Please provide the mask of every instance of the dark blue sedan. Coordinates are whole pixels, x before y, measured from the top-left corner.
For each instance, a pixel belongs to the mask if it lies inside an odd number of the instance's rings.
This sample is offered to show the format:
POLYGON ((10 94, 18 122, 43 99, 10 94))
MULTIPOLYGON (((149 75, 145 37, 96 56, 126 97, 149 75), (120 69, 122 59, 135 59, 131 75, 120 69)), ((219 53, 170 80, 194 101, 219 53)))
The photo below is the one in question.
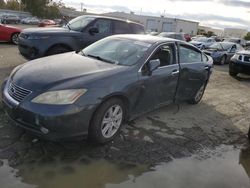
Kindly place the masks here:
POLYGON ((214 63, 219 63, 217 64, 223 65, 227 63, 229 63, 230 60, 235 53, 244 49, 241 45, 235 43, 229 42, 219 42, 215 43, 210 46, 205 50, 204 49, 204 53, 212 57, 214 61, 214 63))
POLYGON ((124 121, 133 119, 141 114, 168 104, 174 101, 184 100, 196 105, 202 98, 212 70, 212 59, 193 46, 185 42, 166 38, 142 35, 115 35, 101 40, 91 45, 78 53, 72 52, 47 57, 31 61, 15 68, 3 84, 2 94, 4 107, 10 117, 17 122, 19 126, 39 136, 47 139, 56 140, 88 137, 95 142, 104 143, 113 139, 118 133, 124 121))

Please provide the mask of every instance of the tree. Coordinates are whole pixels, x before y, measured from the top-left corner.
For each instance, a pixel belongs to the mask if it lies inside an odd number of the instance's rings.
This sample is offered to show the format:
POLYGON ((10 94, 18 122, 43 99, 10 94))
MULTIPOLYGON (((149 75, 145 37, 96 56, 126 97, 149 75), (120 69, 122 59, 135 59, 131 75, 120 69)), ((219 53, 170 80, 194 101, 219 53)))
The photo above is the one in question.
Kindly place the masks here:
POLYGON ((243 38, 246 40, 250 40, 250 32, 248 32, 246 36, 243 38))
POLYGON ((5 8, 5 4, 6 5, 4 0, 0 0, 0 9, 5 8))
POLYGON ((16 0, 7 0, 6 3, 5 7, 6 9, 15 10, 19 10, 19 2, 16 0))

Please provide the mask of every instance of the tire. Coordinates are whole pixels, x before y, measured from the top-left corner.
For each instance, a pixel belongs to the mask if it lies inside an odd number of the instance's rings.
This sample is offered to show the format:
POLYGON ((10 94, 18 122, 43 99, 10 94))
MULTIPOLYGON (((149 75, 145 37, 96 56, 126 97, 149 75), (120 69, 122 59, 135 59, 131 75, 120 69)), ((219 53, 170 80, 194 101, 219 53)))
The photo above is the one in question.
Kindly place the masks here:
POLYGON ((224 65, 226 62, 226 57, 227 56, 223 55, 220 61, 220 65, 224 65))
POLYGON ((12 34, 11 38, 11 42, 16 45, 17 45, 19 40, 18 37, 20 33, 15 33, 13 34, 12 34))
POLYGON ((229 70, 229 75, 233 77, 237 76, 238 73, 231 70, 229 70))
POLYGON ((71 50, 67 47, 58 45, 59 46, 55 46, 48 50, 48 52, 46 54, 47 56, 52 55, 63 53, 68 52, 71 50))
POLYGON ((194 97, 189 100, 188 101, 189 104, 198 104, 201 100, 205 91, 206 87, 206 83, 204 83, 196 93, 196 94, 193 96, 194 97))
POLYGON ((89 134, 88 136, 91 142, 92 142, 100 144, 108 142, 114 139, 114 137, 118 134, 122 124, 124 122, 126 115, 125 106, 123 102, 119 99, 115 98, 112 98, 102 104, 101 105, 97 110, 92 118, 92 120, 89 129, 89 134))

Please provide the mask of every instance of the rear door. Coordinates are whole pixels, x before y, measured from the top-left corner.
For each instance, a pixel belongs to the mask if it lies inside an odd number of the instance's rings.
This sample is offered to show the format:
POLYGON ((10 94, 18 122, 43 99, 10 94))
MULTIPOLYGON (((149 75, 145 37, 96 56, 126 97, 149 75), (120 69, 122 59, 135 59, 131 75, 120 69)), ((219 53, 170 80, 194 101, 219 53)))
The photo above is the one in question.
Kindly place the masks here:
POLYGON ((179 52, 180 74, 178 87, 177 92, 177 99, 180 100, 186 100, 192 98, 200 88, 203 84, 205 84, 208 79, 209 78, 211 65, 209 63, 208 65, 208 60, 204 54, 194 47, 190 45, 182 43, 180 43, 178 47, 179 51, 179 52))
POLYGON ((6 41, 10 40, 9 37, 10 33, 9 35, 6 28, 4 25, 0 24, 0 41, 6 41))
POLYGON ((178 80, 179 72, 179 66, 176 62, 176 49, 174 43, 167 43, 169 44, 164 44, 158 47, 148 60, 143 66, 139 72, 139 79, 141 83, 141 91, 140 98, 137 104, 136 109, 136 113, 145 111, 149 111, 157 107, 171 103, 174 99, 175 94, 178 80), (155 60, 160 59, 161 64, 159 68, 152 72, 152 74, 148 74, 148 65, 150 60, 155 60))

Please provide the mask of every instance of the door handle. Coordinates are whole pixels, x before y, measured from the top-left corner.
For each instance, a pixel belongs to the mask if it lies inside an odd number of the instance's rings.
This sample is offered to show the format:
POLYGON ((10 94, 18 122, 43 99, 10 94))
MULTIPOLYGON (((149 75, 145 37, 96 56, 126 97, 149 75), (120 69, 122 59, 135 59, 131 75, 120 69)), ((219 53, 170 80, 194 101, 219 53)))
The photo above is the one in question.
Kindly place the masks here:
POLYGON ((205 70, 209 70, 211 68, 209 66, 205 66, 204 69, 205 70))
POLYGON ((172 72, 172 76, 173 75, 179 74, 179 70, 173 70, 172 72))

